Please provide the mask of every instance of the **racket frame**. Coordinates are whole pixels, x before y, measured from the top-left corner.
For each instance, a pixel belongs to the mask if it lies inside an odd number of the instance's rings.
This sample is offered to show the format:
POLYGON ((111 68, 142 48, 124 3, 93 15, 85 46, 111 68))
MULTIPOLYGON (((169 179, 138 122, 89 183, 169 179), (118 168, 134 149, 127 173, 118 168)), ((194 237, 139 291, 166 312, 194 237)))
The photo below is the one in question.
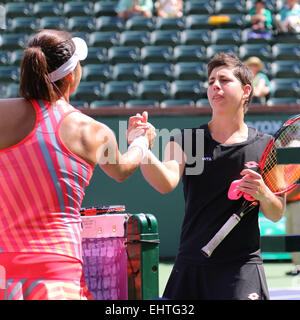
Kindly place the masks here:
POLYGON ((80 211, 81 216, 90 216, 103 214, 110 213, 118 213, 125 212, 126 208, 125 205, 109 205, 107 206, 98 206, 94 207, 82 208, 80 211))

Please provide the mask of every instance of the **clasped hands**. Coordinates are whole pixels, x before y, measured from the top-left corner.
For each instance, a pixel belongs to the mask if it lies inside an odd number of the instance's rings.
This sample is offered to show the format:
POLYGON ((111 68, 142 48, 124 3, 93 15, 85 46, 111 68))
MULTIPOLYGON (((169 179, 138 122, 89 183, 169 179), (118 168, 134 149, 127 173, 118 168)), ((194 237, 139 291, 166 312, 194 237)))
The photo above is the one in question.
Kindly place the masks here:
POLYGON ((139 113, 129 118, 128 128, 126 134, 127 134, 127 138, 128 144, 131 144, 134 139, 140 136, 144 136, 148 139, 149 143, 149 149, 151 149, 154 143, 156 136, 156 132, 154 126, 148 122, 148 112, 144 111, 141 116, 139 113))

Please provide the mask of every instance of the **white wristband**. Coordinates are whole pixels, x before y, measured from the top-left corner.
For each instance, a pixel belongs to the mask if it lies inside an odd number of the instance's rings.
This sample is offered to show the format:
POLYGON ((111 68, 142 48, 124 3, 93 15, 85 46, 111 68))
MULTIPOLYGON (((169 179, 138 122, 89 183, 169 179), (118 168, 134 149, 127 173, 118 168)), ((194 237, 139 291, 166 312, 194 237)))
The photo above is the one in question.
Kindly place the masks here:
POLYGON ((129 150, 133 147, 139 147, 141 149, 142 153, 142 160, 146 157, 148 149, 149 149, 149 143, 148 139, 144 136, 140 136, 136 138, 135 138, 129 146, 128 149, 129 150))

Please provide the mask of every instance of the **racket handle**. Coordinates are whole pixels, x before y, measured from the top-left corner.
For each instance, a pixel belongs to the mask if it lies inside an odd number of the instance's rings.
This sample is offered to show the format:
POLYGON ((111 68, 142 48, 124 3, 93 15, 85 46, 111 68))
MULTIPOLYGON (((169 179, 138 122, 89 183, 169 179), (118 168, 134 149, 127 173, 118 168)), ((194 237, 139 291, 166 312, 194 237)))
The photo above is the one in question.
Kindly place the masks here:
POLYGON ((210 257, 213 252, 215 249, 231 231, 239 222, 242 219, 238 216, 239 215, 233 214, 226 222, 222 227, 215 235, 201 250, 203 254, 207 257, 210 257))

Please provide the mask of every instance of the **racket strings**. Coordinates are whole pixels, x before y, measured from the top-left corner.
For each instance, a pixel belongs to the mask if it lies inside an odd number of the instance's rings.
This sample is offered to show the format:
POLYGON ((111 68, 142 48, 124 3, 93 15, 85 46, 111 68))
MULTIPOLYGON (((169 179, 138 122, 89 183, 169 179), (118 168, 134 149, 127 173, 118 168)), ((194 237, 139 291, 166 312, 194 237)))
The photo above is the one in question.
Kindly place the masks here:
POLYGON ((276 139, 273 144, 267 155, 262 171, 262 176, 265 183, 269 188, 272 192, 277 193, 284 192, 299 179, 300 175, 300 164, 285 164, 287 165, 277 163, 277 148, 283 148, 300 147, 300 131, 299 129, 300 121, 297 121, 291 125, 287 126, 280 134, 276 139))

